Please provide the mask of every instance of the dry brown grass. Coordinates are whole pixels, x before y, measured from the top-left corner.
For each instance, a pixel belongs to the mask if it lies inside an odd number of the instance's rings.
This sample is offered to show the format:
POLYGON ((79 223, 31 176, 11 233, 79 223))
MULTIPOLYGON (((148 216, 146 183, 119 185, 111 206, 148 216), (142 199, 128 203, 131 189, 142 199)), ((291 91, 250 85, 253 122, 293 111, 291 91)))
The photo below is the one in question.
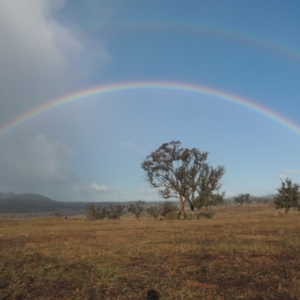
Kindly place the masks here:
POLYGON ((286 217, 280 217, 275 209, 269 206, 246 206, 240 207, 215 208, 215 215, 213 219, 174 221, 160 221, 147 218, 139 220, 99 221, 90 221, 80 218, 70 218, 66 220, 62 218, 0 219, 0 299, 146 299, 147 290, 154 289, 160 294, 160 299, 300 299, 300 245, 299 232, 300 217, 297 212, 292 212, 286 217))

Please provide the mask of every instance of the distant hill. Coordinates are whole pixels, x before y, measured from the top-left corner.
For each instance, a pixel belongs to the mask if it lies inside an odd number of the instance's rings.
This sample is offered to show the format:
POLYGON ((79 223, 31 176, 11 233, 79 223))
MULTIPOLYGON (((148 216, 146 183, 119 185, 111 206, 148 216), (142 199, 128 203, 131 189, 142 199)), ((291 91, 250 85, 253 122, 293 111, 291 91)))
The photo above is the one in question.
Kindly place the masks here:
MULTIPOLYGON (((34 215, 45 214, 58 213, 62 215, 71 215, 80 214, 84 213, 87 202, 59 202, 38 194, 15 194, 11 192, 7 193, 0 192, 0 214, 36 214, 34 215)), ((137 201, 128 201, 126 202, 98 202, 95 204, 102 206, 107 206, 111 204, 117 204, 128 205, 137 201)), ((156 205, 164 201, 158 202, 146 202, 146 205, 156 205)))
POLYGON ((275 194, 269 194, 261 197, 260 198, 268 199, 272 199, 277 195, 275 194))
POLYGON ((34 213, 50 211, 57 211, 58 209, 62 209, 66 207, 63 203, 59 202, 37 194, 19 194, 19 195, 11 193, 0 193, 0 213, 34 213))
MULTIPOLYGON (((264 199, 272 199, 277 195, 273 194, 267 194, 269 195, 259 196, 255 196, 255 198, 264 199)), ((229 197, 224 199, 225 201, 229 201, 234 200, 235 197, 229 197)))

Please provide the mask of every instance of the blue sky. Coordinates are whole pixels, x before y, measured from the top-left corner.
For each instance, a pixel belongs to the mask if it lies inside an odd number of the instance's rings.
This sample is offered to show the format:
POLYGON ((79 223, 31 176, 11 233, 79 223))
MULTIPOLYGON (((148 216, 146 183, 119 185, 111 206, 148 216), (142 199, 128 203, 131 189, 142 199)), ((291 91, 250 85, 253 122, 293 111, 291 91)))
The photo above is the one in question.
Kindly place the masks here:
POLYGON ((131 82, 147 81, 184 83, 208 87, 245 98, 274 112, 298 126, 298 133, 258 112, 224 99, 186 91, 165 89, 144 89, 122 90, 88 97, 60 106, 34 117, 0 136, 0 191, 20 193, 36 192, 60 201, 101 201, 158 200, 157 191, 146 182, 140 165, 145 157, 165 142, 180 140, 183 147, 193 147, 209 152, 209 162, 214 166, 223 165, 226 169, 221 190, 229 197, 242 193, 250 193, 257 196, 275 193, 282 179, 288 177, 300 183, 299 149, 300 145, 299 87, 300 77, 300 5, 298 1, 177 1, 93 0, 83 1, 43 0, 17 1, 1 0, 0 5, 0 106, 0 130, 10 121, 42 104, 67 94, 94 86, 131 82))

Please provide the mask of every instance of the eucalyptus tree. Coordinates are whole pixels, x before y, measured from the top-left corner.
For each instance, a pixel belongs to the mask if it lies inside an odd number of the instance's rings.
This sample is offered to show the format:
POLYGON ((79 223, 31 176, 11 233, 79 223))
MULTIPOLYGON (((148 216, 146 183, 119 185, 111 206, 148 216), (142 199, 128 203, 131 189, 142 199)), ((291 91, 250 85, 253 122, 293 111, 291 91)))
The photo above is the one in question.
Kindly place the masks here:
POLYGON ((226 170, 222 165, 214 168, 207 163, 208 152, 201 151, 195 148, 181 148, 181 141, 173 141, 169 143, 164 143, 156 150, 147 156, 141 165, 146 174, 146 178, 152 187, 158 188, 159 196, 165 199, 174 198, 178 198, 180 206, 180 218, 184 219, 185 207, 187 202, 193 211, 200 201, 198 197, 209 197, 213 198, 214 193, 220 188, 220 180, 226 170))
POLYGON ((285 211, 285 215, 287 215, 290 208, 295 208, 299 209, 300 207, 300 186, 297 184, 292 182, 292 180, 286 177, 285 181, 281 181, 281 186, 278 190, 278 192, 274 199, 274 204, 276 209, 279 209, 284 208, 285 211))

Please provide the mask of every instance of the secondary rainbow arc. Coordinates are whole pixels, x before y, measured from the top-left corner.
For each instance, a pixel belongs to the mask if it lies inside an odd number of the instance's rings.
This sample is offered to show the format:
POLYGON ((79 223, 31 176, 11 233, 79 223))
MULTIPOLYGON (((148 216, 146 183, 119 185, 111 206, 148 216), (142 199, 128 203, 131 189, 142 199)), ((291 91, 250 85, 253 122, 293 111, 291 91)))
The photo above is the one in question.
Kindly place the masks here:
POLYGON ((108 25, 98 28, 94 28, 92 32, 106 33, 111 31, 114 32, 125 32, 149 30, 161 31, 165 30, 176 31, 174 32, 186 31, 189 33, 195 33, 235 40, 236 41, 247 44, 251 44, 256 47, 263 48, 269 52, 282 56, 294 61, 298 64, 300 63, 300 53, 299 49, 285 43, 281 43, 264 36, 255 35, 245 31, 242 31, 231 28, 213 26, 209 24, 201 23, 202 24, 192 23, 172 22, 168 21, 164 22, 157 20, 153 21, 136 23, 120 22, 112 25, 108 25))
POLYGON ((95 86, 73 92, 40 105, 22 114, 0 127, 0 137, 4 136, 8 132, 35 117, 47 111, 74 101, 78 101, 86 99, 93 96, 129 90, 145 90, 149 89, 181 91, 190 93, 194 93, 214 97, 227 102, 239 105, 258 113, 280 124, 300 136, 300 126, 294 123, 285 117, 274 111, 250 99, 225 91, 218 89, 205 86, 181 82, 161 81, 135 81, 133 82, 124 82, 95 86))

